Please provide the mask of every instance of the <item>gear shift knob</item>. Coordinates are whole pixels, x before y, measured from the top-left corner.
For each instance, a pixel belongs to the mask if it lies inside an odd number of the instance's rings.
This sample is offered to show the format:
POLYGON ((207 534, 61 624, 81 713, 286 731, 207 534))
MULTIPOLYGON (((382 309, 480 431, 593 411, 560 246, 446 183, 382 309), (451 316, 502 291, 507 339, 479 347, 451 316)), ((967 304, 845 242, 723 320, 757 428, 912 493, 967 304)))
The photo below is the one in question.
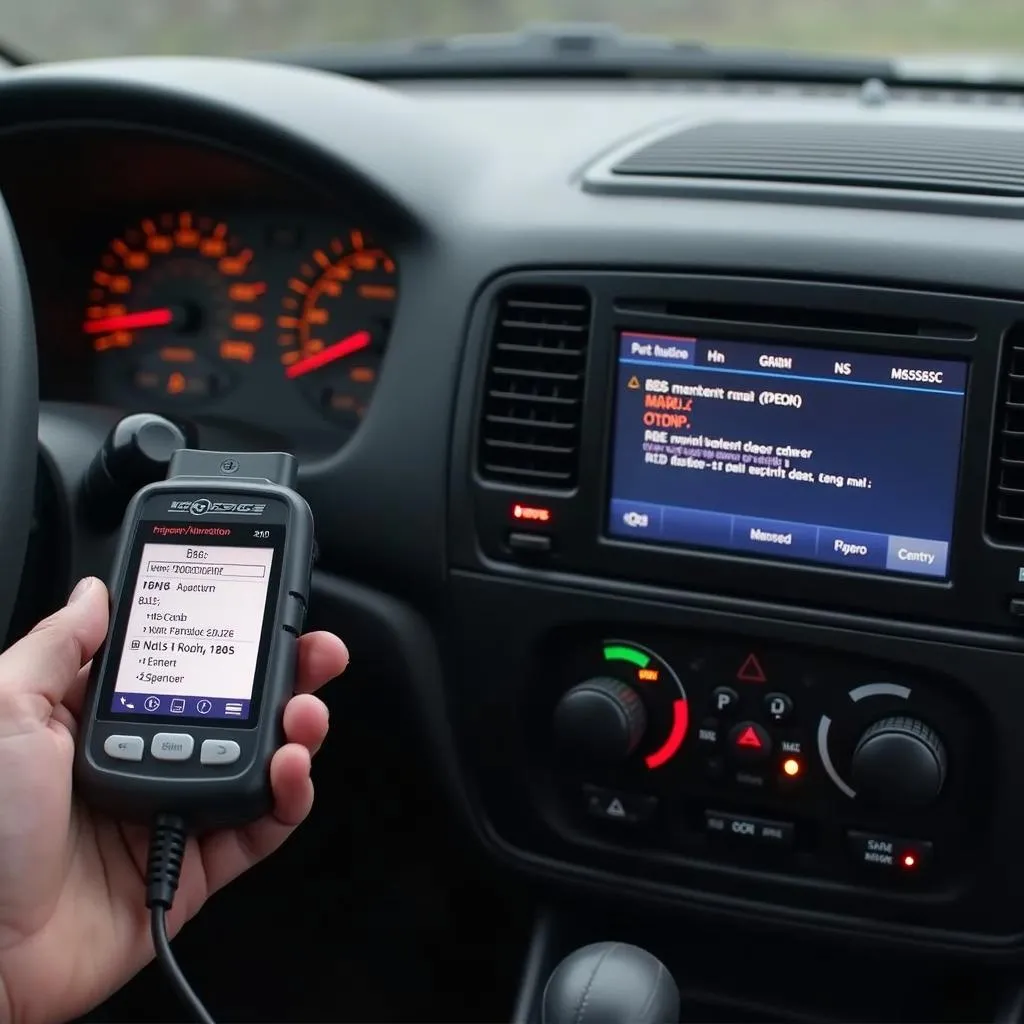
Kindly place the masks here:
POLYGON ((678 987, 668 969, 652 954, 636 946, 614 942, 602 942, 583 947, 570 954, 553 971, 542 995, 541 1024, 678 1024, 680 1004, 678 987))

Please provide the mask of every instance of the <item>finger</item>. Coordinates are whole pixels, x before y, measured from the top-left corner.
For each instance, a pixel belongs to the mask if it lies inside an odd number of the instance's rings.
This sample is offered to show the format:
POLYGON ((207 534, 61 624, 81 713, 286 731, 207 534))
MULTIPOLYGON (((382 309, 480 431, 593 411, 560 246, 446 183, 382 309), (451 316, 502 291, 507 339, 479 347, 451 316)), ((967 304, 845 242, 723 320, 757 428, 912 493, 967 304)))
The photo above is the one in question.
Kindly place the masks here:
POLYGON ((292 698, 286 706, 283 718, 284 731, 288 742, 302 745, 312 754, 316 754, 327 735, 329 723, 329 713, 325 704, 318 698, 310 694, 301 694, 292 698))
POLYGON ((108 623, 108 597, 106 587, 99 579, 89 577, 81 581, 72 593, 67 605, 41 622, 27 635, 0 656, 0 689, 45 695, 52 705, 58 704, 75 682, 81 667, 90 660, 104 639, 108 623))
MULTIPOLYGON (((75 724, 80 717, 88 682, 91 666, 91 661, 81 668, 65 694, 62 703, 72 721, 64 723, 74 730, 75 724)), ((55 712, 62 710, 57 705, 55 712)))
POLYGON ((313 786, 310 776, 311 758, 308 750, 300 744, 287 744, 276 752, 271 762, 270 778, 275 804, 272 813, 243 828, 212 833, 200 841, 204 867, 211 893, 224 886, 279 848, 310 811, 313 801, 313 786))
POLYGON ((309 693, 318 689, 326 683, 344 672, 349 662, 349 653, 344 643, 335 634, 325 631, 315 631, 302 636, 299 641, 298 664, 296 680, 296 691, 309 693))

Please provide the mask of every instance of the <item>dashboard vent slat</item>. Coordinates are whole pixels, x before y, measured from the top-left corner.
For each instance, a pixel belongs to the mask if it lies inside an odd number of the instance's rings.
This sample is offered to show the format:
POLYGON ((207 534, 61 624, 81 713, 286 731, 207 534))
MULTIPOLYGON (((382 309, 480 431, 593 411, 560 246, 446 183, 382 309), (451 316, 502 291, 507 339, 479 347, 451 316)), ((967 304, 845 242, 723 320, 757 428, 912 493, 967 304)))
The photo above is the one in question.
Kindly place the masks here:
POLYGON ((1000 403, 996 411, 990 507, 990 527, 1001 539, 1024 543, 1024 374, 1024 330, 1016 327, 1004 341, 1000 403))
POLYGON ((877 124, 802 122, 711 122, 667 134, 627 155, 612 169, 616 176, 658 177, 903 190, 1024 198, 1024 136, 1019 131, 980 127, 954 130, 918 124, 877 124))
POLYGON ((491 339, 479 440, 478 467, 481 477, 495 481, 570 490, 578 482, 579 442, 586 360, 590 329, 591 298, 584 288, 537 285, 511 288, 499 296, 491 339))

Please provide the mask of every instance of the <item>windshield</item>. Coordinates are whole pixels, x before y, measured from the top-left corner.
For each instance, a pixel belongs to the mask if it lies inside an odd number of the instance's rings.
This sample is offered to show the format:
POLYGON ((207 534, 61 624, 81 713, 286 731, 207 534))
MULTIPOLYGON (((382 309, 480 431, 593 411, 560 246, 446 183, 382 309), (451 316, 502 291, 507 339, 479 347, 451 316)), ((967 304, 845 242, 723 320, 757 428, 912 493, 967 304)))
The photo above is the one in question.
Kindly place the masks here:
POLYGON ((718 44, 781 48, 874 56, 948 55, 968 63, 979 55, 1008 58, 1024 52, 1024 3, 1019 0, 0 0, 0 38, 12 47, 38 59, 135 54, 200 54, 239 55, 320 48, 328 44, 518 30, 528 23, 602 22, 616 25, 625 32, 718 44))

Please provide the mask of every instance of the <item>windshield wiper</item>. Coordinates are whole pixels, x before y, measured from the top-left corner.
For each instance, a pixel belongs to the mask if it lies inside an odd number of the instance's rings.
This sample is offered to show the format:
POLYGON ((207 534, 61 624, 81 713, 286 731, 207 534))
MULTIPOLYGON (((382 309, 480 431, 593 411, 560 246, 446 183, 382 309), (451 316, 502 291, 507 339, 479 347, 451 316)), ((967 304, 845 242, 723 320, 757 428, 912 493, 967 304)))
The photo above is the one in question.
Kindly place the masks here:
POLYGON ((280 54, 260 55, 266 59, 374 80, 426 78, 650 78, 782 81, 809 81, 840 84, 859 83, 871 78, 891 81, 898 76, 896 64, 887 60, 831 57, 781 51, 709 46, 698 42, 678 42, 660 37, 627 35, 613 25, 584 23, 562 25, 545 23, 508 34, 467 35, 445 38, 334 45, 280 54))

